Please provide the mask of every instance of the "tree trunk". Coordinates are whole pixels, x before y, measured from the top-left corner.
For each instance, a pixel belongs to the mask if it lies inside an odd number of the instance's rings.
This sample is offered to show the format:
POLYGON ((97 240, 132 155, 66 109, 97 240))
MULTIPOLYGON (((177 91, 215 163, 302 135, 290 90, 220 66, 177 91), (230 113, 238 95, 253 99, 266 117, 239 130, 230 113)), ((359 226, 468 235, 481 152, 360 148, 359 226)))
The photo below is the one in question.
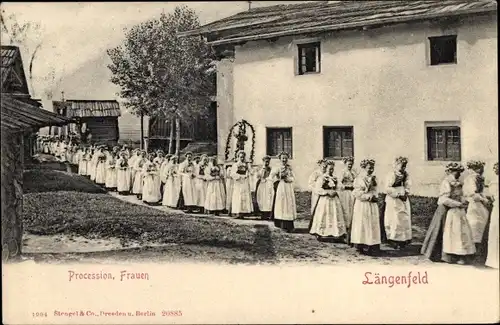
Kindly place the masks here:
POLYGON ((140 149, 144 149, 144 117, 143 113, 141 113, 140 118, 140 129, 141 127, 140 134, 140 139, 141 137, 140 144, 140 149))
POLYGON ((179 156, 180 148, 180 140, 181 136, 180 127, 180 120, 177 116, 175 119, 176 139, 176 146, 175 151, 177 156, 179 156))
POLYGON ((173 145, 174 129, 174 120, 172 119, 167 123, 170 123, 170 128, 169 141, 168 154, 172 154, 173 149, 173 145))

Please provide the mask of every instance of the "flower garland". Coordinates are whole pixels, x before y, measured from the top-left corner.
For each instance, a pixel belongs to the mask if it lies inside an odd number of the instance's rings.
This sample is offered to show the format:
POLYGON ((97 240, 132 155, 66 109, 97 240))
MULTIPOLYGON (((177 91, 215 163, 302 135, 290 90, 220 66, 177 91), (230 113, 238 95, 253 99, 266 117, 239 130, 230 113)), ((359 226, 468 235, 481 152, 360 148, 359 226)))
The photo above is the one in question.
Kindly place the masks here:
POLYGON ((251 149, 249 159, 249 160, 252 164, 254 160, 255 150, 255 130, 252 124, 245 120, 240 120, 242 121, 238 122, 232 126, 229 133, 227 137, 225 151, 225 160, 229 162, 230 148, 230 143, 236 127, 241 125, 245 125, 250 127, 252 134, 251 145, 251 149))

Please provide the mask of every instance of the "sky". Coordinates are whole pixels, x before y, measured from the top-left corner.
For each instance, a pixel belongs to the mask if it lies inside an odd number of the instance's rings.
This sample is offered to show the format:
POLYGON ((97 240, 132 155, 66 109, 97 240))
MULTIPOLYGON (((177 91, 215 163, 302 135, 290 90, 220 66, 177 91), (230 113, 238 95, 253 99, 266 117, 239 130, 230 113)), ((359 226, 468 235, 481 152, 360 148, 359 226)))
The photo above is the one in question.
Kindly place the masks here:
MULTIPOLYGON (((41 28, 39 33, 30 35, 24 51, 23 61, 27 64, 29 54, 40 41, 42 45, 37 54, 33 67, 34 87, 38 96, 42 89, 46 89, 51 82, 47 78, 53 70, 57 79, 70 74, 103 54, 108 49, 119 45, 124 35, 123 29, 134 25, 151 18, 158 17, 163 10, 166 14, 180 4, 184 4, 195 10, 199 14, 200 22, 204 24, 229 16, 248 9, 248 1, 222 2, 215 2, 85 2, 26 2, 22 3, 10 2, 3 2, 1 6, 7 16, 14 13, 18 23, 35 22, 40 24, 41 28)), ((256 7, 295 2, 293 1, 252 1, 251 6, 256 7)), ((2 44, 7 43, 6 38, 2 36, 2 44)))

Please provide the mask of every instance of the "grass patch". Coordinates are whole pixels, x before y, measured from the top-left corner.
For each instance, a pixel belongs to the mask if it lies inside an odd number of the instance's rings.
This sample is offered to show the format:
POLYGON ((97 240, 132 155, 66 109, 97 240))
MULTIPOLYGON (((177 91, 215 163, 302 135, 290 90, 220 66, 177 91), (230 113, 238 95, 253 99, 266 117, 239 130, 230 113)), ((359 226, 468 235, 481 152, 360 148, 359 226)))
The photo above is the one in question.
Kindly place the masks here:
POLYGON ((207 219, 180 214, 167 214, 152 208, 137 205, 121 201, 105 194, 96 194, 76 192, 65 192, 61 191, 50 193, 33 193, 24 195, 24 204, 23 219, 25 230, 30 233, 38 235, 45 235, 66 234, 84 236, 88 238, 119 238, 125 246, 129 241, 204 245, 238 249, 253 253, 258 253, 253 246, 254 238, 253 226, 237 225, 224 220, 207 219))
POLYGON ((68 173, 57 170, 37 169, 30 169, 32 170, 25 171, 23 175, 23 187, 24 193, 54 192, 63 191, 69 191, 91 193, 104 193, 105 191, 89 179, 83 176, 68 173))

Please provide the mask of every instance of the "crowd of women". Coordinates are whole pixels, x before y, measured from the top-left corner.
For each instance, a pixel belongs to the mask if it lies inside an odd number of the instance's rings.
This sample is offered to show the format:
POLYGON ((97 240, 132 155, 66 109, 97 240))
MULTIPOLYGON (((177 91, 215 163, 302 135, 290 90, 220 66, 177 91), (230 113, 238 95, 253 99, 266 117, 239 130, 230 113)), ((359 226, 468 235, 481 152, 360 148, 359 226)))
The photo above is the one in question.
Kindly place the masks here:
MULTIPOLYGON (((42 139, 39 147, 42 152, 55 155, 60 161, 78 164, 78 173, 111 191, 116 191, 124 195, 135 195, 147 204, 161 204, 173 209, 182 209, 189 213, 227 214, 236 218, 258 215, 265 220, 273 220, 276 227, 292 233, 297 215, 294 187, 294 172, 288 161, 289 156, 284 152, 278 155, 279 163, 274 167, 270 166, 271 157, 265 156, 258 170, 254 170, 247 160, 244 151, 237 152, 236 161, 225 167, 218 162, 216 157, 201 156, 195 157, 189 152, 185 154, 182 163, 176 155, 165 155, 161 150, 151 153, 138 149, 132 150, 128 147, 78 146, 70 142, 57 139, 42 139), (255 206, 252 197, 252 176, 256 176, 255 206)), ((354 170, 354 157, 344 157, 343 162, 344 168, 339 177, 335 176, 335 160, 318 160, 317 167, 308 180, 311 193, 311 219, 308 232, 322 241, 333 240, 353 246, 362 254, 378 255, 383 238, 395 249, 402 250, 412 241, 412 218, 410 198, 411 180, 407 170, 408 158, 398 157, 394 160, 393 169, 380 184, 375 175, 375 160, 365 159, 360 162, 360 172, 354 170), (379 207, 379 191, 385 194, 384 207, 381 214, 379 207)), ((438 206, 426 235, 421 252, 431 260, 462 264, 470 264, 475 254, 487 251, 486 265, 498 268, 498 182, 493 182, 486 191, 486 183, 483 176, 485 163, 481 161, 468 161, 468 174, 462 183, 460 177, 465 167, 453 161, 446 166, 444 179, 440 187, 438 206), (483 243, 486 229, 490 229, 487 244, 483 243)), ((493 168, 498 176, 498 162, 493 168)))

